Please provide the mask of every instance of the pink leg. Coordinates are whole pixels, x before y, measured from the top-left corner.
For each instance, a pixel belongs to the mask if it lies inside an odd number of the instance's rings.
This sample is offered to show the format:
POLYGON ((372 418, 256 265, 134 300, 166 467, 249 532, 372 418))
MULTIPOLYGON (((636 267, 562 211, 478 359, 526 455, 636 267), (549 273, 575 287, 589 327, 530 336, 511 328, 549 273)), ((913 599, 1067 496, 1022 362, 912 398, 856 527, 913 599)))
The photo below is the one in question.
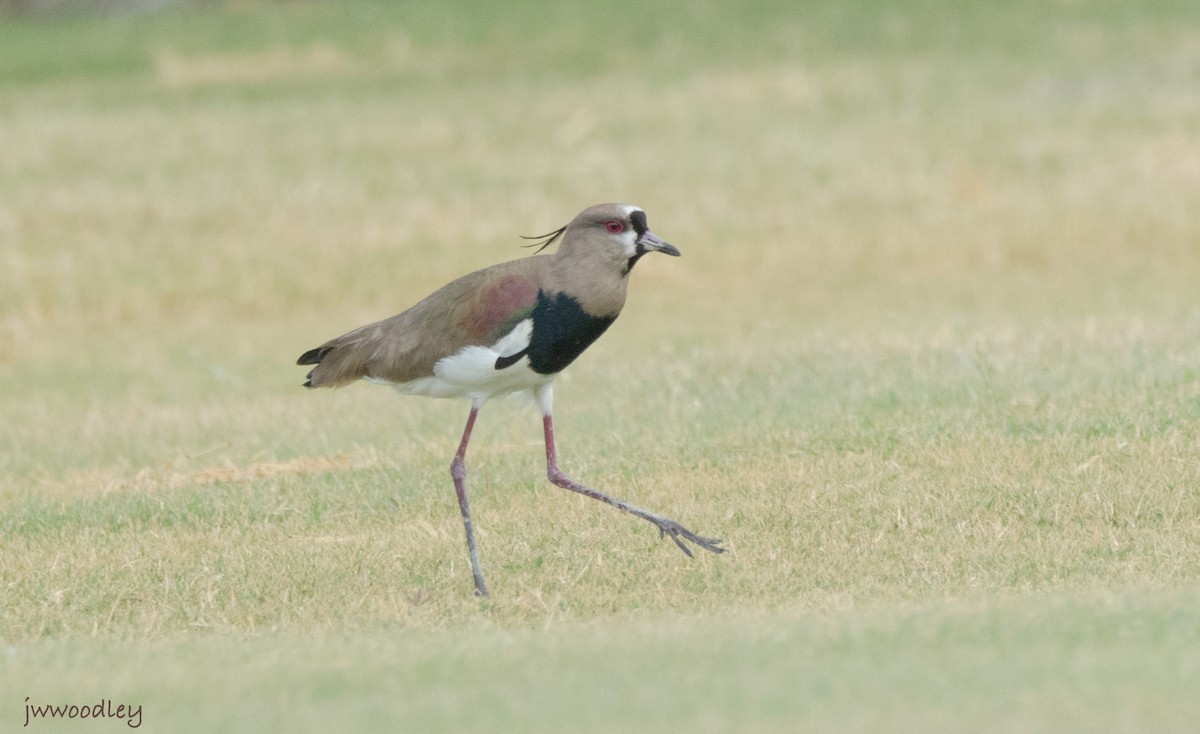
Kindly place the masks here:
POLYGON ((487 596, 488 592, 484 583, 477 552, 465 483, 466 476, 465 455, 479 408, 473 405, 466 424, 457 452, 451 465, 451 472, 465 529, 467 543, 477 596, 487 596))
POLYGON ((558 486, 600 501, 653 523, 660 531, 660 536, 668 534, 678 547, 689 557, 693 556, 691 550, 682 542, 681 537, 705 549, 715 553, 725 552, 719 539, 704 538, 693 533, 675 521, 639 508, 574 481, 565 475, 558 467, 551 414, 544 414, 543 418, 548 477, 551 482, 558 486))

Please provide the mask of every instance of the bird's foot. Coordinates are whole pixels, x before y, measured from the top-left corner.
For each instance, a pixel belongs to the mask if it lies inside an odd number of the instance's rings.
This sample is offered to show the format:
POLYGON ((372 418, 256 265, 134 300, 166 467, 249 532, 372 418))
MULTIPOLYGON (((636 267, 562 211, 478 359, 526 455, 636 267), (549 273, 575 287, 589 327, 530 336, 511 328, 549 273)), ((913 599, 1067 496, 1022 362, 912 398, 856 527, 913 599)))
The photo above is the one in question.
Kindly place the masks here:
MULTIPOLYGON (((722 540, 702 537, 694 533, 673 520, 637 507, 574 481, 561 472, 554 461, 552 452, 548 451, 548 477, 551 482, 560 487, 595 499, 632 514, 654 524, 660 531, 660 537, 669 535, 673 542, 689 557, 694 557, 692 551, 683 541, 687 540, 704 549, 714 553, 722 553, 726 550, 720 546, 722 540)), ((547 438, 548 446, 551 439, 547 438)))
POLYGON ((726 550, 720 546, 723 540, 703 537, 698 535, 687 529, 674 520, 655 516, 648 519, 660 529, 660 537, 667 536, 689 557, 693 557, 692 551, 682 540, 687 540, 704 549, 717 554, 722 553, 726 550))

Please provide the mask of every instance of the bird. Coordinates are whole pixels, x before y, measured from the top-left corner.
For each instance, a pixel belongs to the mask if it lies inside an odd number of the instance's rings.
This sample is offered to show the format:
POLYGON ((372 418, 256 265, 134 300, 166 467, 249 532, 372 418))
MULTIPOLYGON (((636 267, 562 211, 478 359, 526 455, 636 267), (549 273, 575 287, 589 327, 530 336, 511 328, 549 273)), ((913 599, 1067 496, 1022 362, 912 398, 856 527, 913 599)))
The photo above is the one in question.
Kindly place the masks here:
POLYGON ((587 207, 566 225, 544 235, 525 237, 536 250, 533 255, 486 267, 452 281, 398 315, 359 327, 301 354, 296 364, 311 367, 303 387, 337 387, 361 380, 388 386, 406 395, 470 399, 470 411, 450 468, 463 523, 476 596, 489 595, 481 568, 467 492, 466 453, 477 416, 487 401, 515 393, 530 393, 541 411, 548 480, 557 486, 587 496, 652 523, 690 557, 694 556, 686 541, 713 553, 723 553, 722 540, 699 536, 672 519, 647 511, 569 478, 559 467, 553 425, 553 381, 614 323, 625 303, 630 272, 648 252, 680 257, 680 250, 649 231, 645 210, 630 204, 608 203, 587 207), (539 254, 557 241, 559 247, 551 254, 539 254))

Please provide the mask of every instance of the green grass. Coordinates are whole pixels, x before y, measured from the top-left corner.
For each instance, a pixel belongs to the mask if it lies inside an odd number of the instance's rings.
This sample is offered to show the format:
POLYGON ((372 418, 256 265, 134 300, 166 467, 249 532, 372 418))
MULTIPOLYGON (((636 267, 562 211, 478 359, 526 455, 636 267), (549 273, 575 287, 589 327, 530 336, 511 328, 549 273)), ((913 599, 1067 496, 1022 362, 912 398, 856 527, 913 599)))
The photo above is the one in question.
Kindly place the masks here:
MULTIPOLYGON (((1028 2, 948 8, 934 3, 570 4, 528 1, 449 8, 422 3, 183 4, 157 13, 0 18, 0 640, 0 729, 21 726, 25 704, 120 699, 143 704, 147 731, 697 730, 702 731, 1189 731, 1197 717, 1200 569, 1200 220, 1200 16, 1194 3, 1028 2), (487 406, 471 446, 471 493, 491 599, 474 599, 448 468, 467 405, 399 398, 371 385, 308 393, 293 358, 328 337, 399 310, 463 271, 525 254, 516 235, 547 231, 598 200, 634 201, 685 257, 639 263, 624 317, 556 385, 562 465, 575 477, 727 541, 728 554, 687 559, 646 525, 546 483, 536 409, 515 399, 487 406)), ((114 725, 70 721, 62 732, 114 725)))
POLYGON ((551 623, 536 629, 503 629, 483 623, 449 631, 379 630, 299 638, 290 636, 208 637, 145 644, 131 654, 126 646, 91 641, 39 650, 33 673, 14 689, 41 693, 30 702, 92 700, 101 691, 115 702, 142 702, 145 728, 178 731, 324 730, 342 728, 358 731, 660 731, 686 724, 691 731, 802 731, 1187 731, 1200 711, 1193 693, 1198 674, 1194 593, 1141 593, 1115 596, 1008 598, 984 605, 959 603, 848 609, 813 615, 750 614, 601 624, 551 623), (152 681, 133 671, 107 672, 114 657, 156 672, 152 681))

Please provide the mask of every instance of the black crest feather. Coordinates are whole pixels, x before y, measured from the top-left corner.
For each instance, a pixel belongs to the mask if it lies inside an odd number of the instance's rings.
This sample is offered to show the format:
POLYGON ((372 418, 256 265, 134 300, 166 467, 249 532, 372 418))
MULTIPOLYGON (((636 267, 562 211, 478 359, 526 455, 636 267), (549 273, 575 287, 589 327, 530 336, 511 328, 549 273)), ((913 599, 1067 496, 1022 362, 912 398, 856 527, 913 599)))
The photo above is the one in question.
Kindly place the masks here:
POLYGON ((521 236, 522 239, 533 241, 521 247, 533 247, 537 247, 535 254, 540 252, 558 240, 563 234, 568 226, 564 226, 546 234, 535 236, 521 236))

